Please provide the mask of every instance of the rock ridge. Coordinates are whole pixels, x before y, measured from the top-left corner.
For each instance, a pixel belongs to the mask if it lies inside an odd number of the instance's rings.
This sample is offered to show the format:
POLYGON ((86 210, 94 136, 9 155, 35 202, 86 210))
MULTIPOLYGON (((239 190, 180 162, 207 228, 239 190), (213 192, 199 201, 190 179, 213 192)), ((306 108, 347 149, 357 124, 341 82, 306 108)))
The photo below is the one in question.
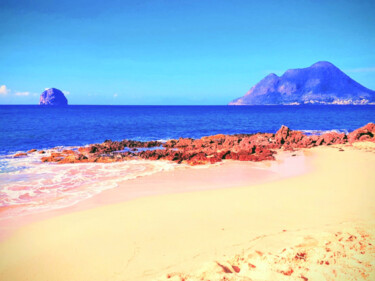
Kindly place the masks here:
MULTIPOLYGON (((159 160, 172 161, 179 164, 184 163, 192 166, 217 163, 223 160, 254 161, 275 160, 274 156, 280 149, 289 151, 325 145, 327 146, 337 144, 350 144, 360 141, 368 141, 375 142, 375 123, 368 123, 368 124, 348 134, 335 132, 330 132, 320 135, 307 135, 300 131, 290 130, 287 126, 282 126, 275 134, 269 133, 225 135, 222 134, 204 137, 197 139, 187 138, 173 139, 163 143, 158 141, 151 141, 145 142, 129 140, 117 141, 107 140, 100 144, 94 144, 73 150, 56 151, 47 156, 41 158, 42 162, 69 163, 94 162, 106 163, 138 159, 159 160)), ((13 156, 16 157, 25 157, 28 153, 20 153, 13 156)), ((33 149, 28 152, 44 154, 44 151, 37 151, 33 149)))

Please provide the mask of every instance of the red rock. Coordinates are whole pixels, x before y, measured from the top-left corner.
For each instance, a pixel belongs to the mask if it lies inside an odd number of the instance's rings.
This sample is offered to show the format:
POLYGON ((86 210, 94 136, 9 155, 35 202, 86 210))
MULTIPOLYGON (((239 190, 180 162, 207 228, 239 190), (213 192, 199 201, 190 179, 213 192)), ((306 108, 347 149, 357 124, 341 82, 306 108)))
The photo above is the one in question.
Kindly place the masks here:
POLYGON ((200 139, 203 141, 211 141, 215 142, 224 140, 226 137, 226 135, 222 134, 218 134, 216 135, 209 136, 203 137, 200 139))
POLYGON ((177 141, 179 142, 174 146, 177 147, 186 147, 191 145, 193 141, 192 139, 188 138, 181 138, 177 141))
POLYGON ((221 158, 215 155, 215 156, 209 158, 210 163, 213 164, 219 162, 223 161, 222 160, 221 158))
MULTIPOLYGON (((87 162, 107 162, 124 161, 132 159, 166 160, 178 163, 187 163, 191 165, 200 165, 208 163, 215 163, 219 162, 223 159, 229 159, 243 161, 253 161, 274 160, 275 149, 281 149, 293 151, 298 149, 311 147, 319 145, 342 144, 348 142, 348 136, 343 133, 332 132, 319 136, 316 135, 308 136, 299 131, 292 131, 285 126, 282 126, 275 135, 270 133, 245 134, 231 135, 217 135, 200 138, 202 139, 181 138, 177 140, 170 140, 162 144, 156 141, 144 142, 128 140, 118 141, 107 140, 101 144, 94 144, 84 147, 80 147, 77 151, 69 150, 65 150, 60 153, 53 153, 48 157, 43 157, 41 161, 50 162, 66 163, 87 162), (149 148, 163 145, 163 149, 149 150, 143 150, 137 148, 149 148), (124 148, 130 148, 129 152, 123 152, 124 148)), ((355 141, 366 140, 375 141, 374 135, 375 131, 375 125, 371 123, 351 133, 351 139, 355 141)))
POLYGON ((201 148, 205 147, 205 142, 201 139, 196 139, 198 140, 194 140, 192 143, 192 147, 195 148, 201 148))
POLYGON ((161 159, 161 158, 166 156, 168 153, 169 152, 163 149, 158 149, 156 150, 152 150, 144 151, 139 154, 140 157, 144 159, 155 160, 161 159))
POLYGON ((85 155, 77 153, 73 153, 69 152, 64 158, 57 162, 60 164, 69 163, 87 162, 89 161, 87 157, 85 155))
POLYGON ((48 157, 42 157, 41 160, 43 162, 56 162, 58 161, 55 161, 55 158, 53 158, 50 156, 48 157))
POLYGON ((163 159, 176 162, 179 163, 181 163, 183 159, 182 160, 182 156, 183 154, 181 152, 177 151, 167 151, 163 159))
POLYGON ((51 155, 51 157, 59 157, 63 156, 62 153, 56 152, 52 152, 51 155))
POLYGON ((312 135, 307 138, 311 139, 311 141, 315 142, 321 137, 318 135, 312 135))
POLYGON ((150 142, 146 142, 145 145, 147 148, 155 147, 160 146, 161 146, 161 143, 157 141, 148 141, 150 142))
POLYGON ((45 152, 46 151, 42 150, 37 153, 41 154, 45 154, 45 152))
POLYGON ((288 141, 291 143, 297 144, 306 136, 300 131, 289 131, 288 141))
POLYGON ((239 144, 239 138, 234 136, 226 136, 226 137, 222 145, 224 149, 230 149, 239 144))
POLYGON ((251 143, 251 138, 247 137, 244 138, 240 141, 239 146, 238 144, 240 150, 245 150, 250 152, 253 153, 255 149, 255 145, 251 143))
POLYGON ((316 146, 318 146, 322 145, 324 141, 324 137, 322 136, 320 136, 315 143, 316 146))
POLYGON ((235 152, 229 151, 224 154, 222 159, 233 160, 238 160, 238 154, 235 152))
POLYGON ((95 145, 92 145, 90 148, 89 153, 95 153, 99 151, 99 147, 95 145))
POLYGON ((371 136, 367 134, 368 135, 363 135, 359 137, 359 141, 367 141, 371 139, 371 136))
POLYGON ((227 156, 227 155, 231 153, 231 151, 227 150, 225 151, 221 151, 218 153, 218 157, 222 159, 230 159, 225 157, 227 156))
POLYGON ((240 151, 239 153, 238 151, 237 157, 238 155, 238 160, 241 161, 253 161, 255 159, 254 156, 253 154, 252 156, 252 152, 246 151, 240 151))
POLYGON ((276 132, 275 137, 275 139, 276 143, 281 144, 283 144, 289 136, 290 130, 289 128, 283 125, 282 125, 280 129, 276 132))
POLYGON ((58 162, 64 159, 64 155, 62 153, 54 152, 49 156, 47 157, 42 157, 41 160, 43 162, 58 162))
POLYGON ((321 136, 323 139, 324 144, 328 145, 335 144, 342 144, 346 142, 346 137, 345 133, 330 132, 325 134, 324 134, 321 136))
POLYGON ((201 153, 194 154, 189 156, 189 160, 188 158, 187 162, 190 165, 200 165, 205 164, 209 162, 209 160, 204 153, 200 152, 201 153))
POLYGON ((313 138, 306 136, 301 140, 300 145, 301 143, 301 147, 305 148, 314 146, 314 142, 313 138))
POLYGON ((172 140, 168 140, 166 143, 165 142, 163 146, 166 147, 174 148, 175 144, 176 146, 177 141, 173 139, 172 140))
POLYGON ((28 151, 26 152, 28 153, 32 153, 37 151, 37 149, 32 149, 28 151))
POLYGON ((90 147, 79 147, 78 150, 80 153, 89 153, 91 149, 90 147))
MULTIPOLYGON (((375 124, 373 123, 369 123, 363 127, 359 128, 348 134, 348 139, 349 143, 351 143, 360 140, 360 139, 363 135, 367 135, 371 138, 373 138, 375 134, 375 124)), ((367 141, 370 138, 366 138, 367 141)))
POLYGON ((66 156, 59 161, 57 162, 60 164, 70 163, 74 163, 76 159, 74 155, 69 155, 67 156, 66 156))
POLYGON ((13 158, 17 158, 24 157, 28 155, 27 153, 18 153, 14 155, 13 158))

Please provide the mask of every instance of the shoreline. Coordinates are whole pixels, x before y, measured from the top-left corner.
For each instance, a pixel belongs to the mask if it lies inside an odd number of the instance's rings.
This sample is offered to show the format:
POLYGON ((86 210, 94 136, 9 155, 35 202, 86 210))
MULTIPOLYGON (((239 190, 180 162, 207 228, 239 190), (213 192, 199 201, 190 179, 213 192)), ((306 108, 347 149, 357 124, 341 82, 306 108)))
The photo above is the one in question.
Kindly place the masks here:
POLYGON ((306 158, 307 151, 291 152, 280 151, 275 161, 251 162, 241 162, 228 160, 219 164, 194 167, 183 167, 170 171, 160 171, 153 174, 139 177, 119 182, 117 187, 111 188, 100 192, 90 197, 77 202, 69 206, 65 207, 41 211, 30 214, 25 214, 4 218, 0 218, 0 242, 3 241, 18 229, 26 225, 58 216, 111 204, 115 204, 145 197, 167 194, 194 192, 243 186, 249 186, 281 179, 294 176, 308 172, 311 165, 306 158), (179 182, 179 187, 175 187, 175 182, 179 182), (230 179, 225 174, 231 174, 230 179))
MULTIPOLYGON (((288 253, 293 253, 294 243, 302 243, 307 236, 317 242, 318 251, 327 240, 335 245, 335 233, 342 232, 360 236, 359 227, 363 228, 367 240, 359 241, 375 244, 372 225, 375 220, 374 191, 371 183, 375 182, 375 176, 372 172, 375 162, 373 143, 362 143, 351 147, 343 147, 345 151, 339 151, 339 147, 320 147, 307 150, 306 158, 312 161, 312 168, 308 173, 268 182, 220 189, 159 195, 140 198, 121 203, 109 204, 67 214, 36 222, 23 227, 0 243, 0 252, 5 258, 0 259, 0 278, 6 280, 86 280, 184 280, 197 280, 203 276, 203 280, 226 278, 230 280, 242 280, 246 277, 258 280, 270 280, 255 271, 246 271, 242 264, 229 263, 242 269, 238 272, 220 272, 217 267, 205 266, 216 261, 223 265, 238 256, 247 259, 247 255, 256 251, 264 253, 264 257, 255 259, 257 268, 265 268, 272 273, 271 278, 279 280, 301 280, 298 264, 285 263, 285 269, 269 262, 275 254, 283 256, 278 251, 286 248, 288 253), (292 264, 294 272, 288 271, 292 264)), ((363 255, 353 248, 349 259, 337 259, 337 264, 332 262, 324 267, 313 267, 317 260, 308 258, 303 264, 323 271, 322 280, 345 280, 345 272, 354 267, 353 276, 358 280, 369 280, 374 273, 375 264, 367 261, 367 268, 354 261, 354 257, 374 260, 375 252, 369 247, 363 255), (333 270, 338 274, 336 279, 333 270)), ((317 271, 303 272, 305 278, 312 280, 317 271)), ((193 170, 205 174, 216 167, 193 170)), ((306 245, 305 248, 310 258, 311 246, 306 245)), ((349 241, 344 247, 350 247, 349 241)), ((344 236, 345 241, 351 237, 344 236)))
MULTIPOLYGON (((341 144, 351 144, 360 141, 375 141, 375 124, 370 122, 364 126, 359 128, 347 134, 331 131, 320 135, 316 134, 309 135, 301 131, 295 130, 291 130, 283 124, 275 134, 271 133, 241 134, 227 135, 221 134, 206 136, 199 139, 188 138, 170 139, 165 142, 155 141, 144 141, 126 140, 118 141, 106 140, 100 144, 93 144, 79 147, 73 150, 66 149, 61 151, 53 151, 49 154, 40 158, 41 162, 49 162, 61 164, 76 163, 106 163, 121 162, 129 160, 147 159, 148 160, 165 160, 179 164, 183 163, 191 166, 213 164, 226 160, 251 161, 257 162, 268 160, 275 160, 276 150, 282 150, 291 151, 308 148, 341 144)), ((18 158, 28 156, 28 153, 35 153, 44 154, 46 151, 39 151, 34 148, 25 153, 17 153, 12 158, 18 158)))
POLYGON ((15 154, 7 165, 16 172, 0 174, 0 181, 4 181, 4 185, 0 191, 0 217, 12 216, 21 213, 38 212, 42 209, 60 208, 67 207, 117 185, 122 178, 130 179, 164 170, 172 170, 187 166, 205 166, 229 161, 252 162, 274 161, 280 151, 288 151, 293 152, 323 146, 348 145, 364 142, 375 142, 375 123, 368 124, 349 133, 328 132, 321 135, 308 135, 300 131, 294 131, 285 126, 281 127, 275 134, 267 133, 228 135, 214 135, 195 139, 187 138, 171 139, 163 143, 156 141, 143 142, 131 140, 115 141, 107 140, 103 143, 68 149, 61 148, 57 150, 41 151, 32 149, 24 153, 15 154))

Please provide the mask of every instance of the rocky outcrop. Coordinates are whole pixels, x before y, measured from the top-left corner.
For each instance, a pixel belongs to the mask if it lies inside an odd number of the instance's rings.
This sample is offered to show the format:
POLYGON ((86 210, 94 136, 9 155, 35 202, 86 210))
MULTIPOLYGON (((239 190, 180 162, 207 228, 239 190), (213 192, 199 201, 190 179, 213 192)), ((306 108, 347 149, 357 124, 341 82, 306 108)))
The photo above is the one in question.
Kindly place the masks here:
POLYGON ((318 62, 307 68, 295 69, 288 70, 280 77, 275 74, 270 74, 253 87, 243 96, 230 102, 229 105, 260 105, 313 104, 375 104, 375 91, 366 88, 352 79, 331 63, 322 61, 318 62))
POLYGON ((348 139, 350 143, 357 141, 362 141, 374 139, 375 131, 375 125, 374 123, 370 123, 365 126, 358 129, 350 133, 349 132, 348 139))
POLYGON ((59 90, 54 88, 51 88, 46 90, 41 94, 39 103, 40 105, 49 106, 67 106, 68 104, 68 102, 65 96, 62 91, 59 90))
POLYGON ((17 154, 13 155, 13 158, 17 158, 29 156, 28 155, 27 153, 21 153, 23 152, 19 153, 15 153, 17 154))
POLYGON ((280 149, 292 151, 304 148, 310 148, 316 146, 351 143, 359 141, 371 141, 375 142, 375 124, 370 123, 365 126, 354 131, 348 134, 335 132, 331 132, 320 135, 312 135, 308 136, 300 131, 294 131, 283 125, 275 134, 267 133, 228 135, 215 135, 198 139, 186 138, 182 138, 175 140, 170 140, 164 143, 156 141, 143 142, 130 140, 116 141, 107 140, 101 144, 93 144, 85 147, 81 147, 76 150, 65 150, 61 152, 56 152, 48 156, 41 158, 43 162, 69 163, 90 162, 114 162, 135 159, 162 160, 193 165, 213 164, 223 160, 254 161, 275 160, 276 150, 280 149))

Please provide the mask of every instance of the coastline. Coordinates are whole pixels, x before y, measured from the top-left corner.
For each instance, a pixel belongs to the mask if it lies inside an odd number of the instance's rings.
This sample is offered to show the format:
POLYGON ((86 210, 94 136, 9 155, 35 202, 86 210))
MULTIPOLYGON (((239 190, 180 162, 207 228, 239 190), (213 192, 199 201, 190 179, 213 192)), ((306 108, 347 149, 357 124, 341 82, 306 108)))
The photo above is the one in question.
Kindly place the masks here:
MULTIPOLYGON (((340 133, 336 131, 331 131, 320 134, 307 134, 300 131, 294 131, 283 125, 276 133, 265 133, 226 135, 222 134, 207 136, 197 139, 187 138, 171 139, 164 142, 156 141, 144 141, 126 140, 118 141, 106 140, 100 144, 94 144, 78 147, 57 147, 47 150, 30 149, 26 152, 21 152, 1 159, 0 166, 5 168, 5 173, 0 173, 0 181, 5 182, 0 191, 0 221, 21 215, 69 207, 106 190, 117 187, 121 181, 134 179, 163 171, 184 169, 190 166, 208 166, 230 161, 249 162, 267 162, 276 160, 277 154, 286 151, 292 152, 292 157, 297 154, 293 152, 321 146, 351 145, 363 142, 374 142, 375 126, 374 122, 368 124, 349 133, 340 133)), ((158 186, 145 191, 145 195, 152 194, 160 194, 165 188, 158 186)), ((138 197, 134 193, 143 193, 139 187, 136 191, 130 191, 131 196, 119 196, 125 200, 138 197)), ((200 185, 204 182, 204 176, 188 187, 200 185)), ((284 170, 284 174, 295 168, 291 167, 284 170)), ((232 171, 224 171, 223 174, 232 174, 232 171)), ((153 181, 147 186, 154 186, 153 181)))
MULTIPOLYGON (((373 202, 375 191, 370 185, 375 179, 371 168, 375 165, 374 148, 361 142, 362 148, 343 146, 344 152, 337 147, 318 147, 307 150, 307 157, 314 167, 309 172, 268 182, 249 184, 238 182, 220 189, 170 194, 170 190, 160 194, 119 203, 106 201, 104 193, 116 193, 114 189, 102 193, 104 206, 99 206, 101 194, 91 199, 97 202, 89 209, 66 214, 30 224, 21 228, 0 244, 0 251, 5 258, 0 259, 0 278, 6 280, 23 280, 27 277, 31 280, 150 280, 157 278, 167 278, 171 280, 182 280, 183 276, 192 274, 189 280, 195 280, 195 273, 203 270, 202 265, 246 252, 249 247, 260 251, 271 245, 276 249, 289 245, 282 235, 299 238, 311 235, 317 239, 327 239, 314 234, 324 232, 331 228, 337 231, 346 223, 352 228, 360 224, 371 225, 375 218, 375 209, 373 202)), ((220 277, 228 276, 228 272, 216 273, 217 269, 203 267, 205 276, 215 273, 220 277)), ((225 165, 194 170, 204 175, 211 169, 224 168, 225 165)), ((231 273, 229 281, 244 278, 240 273, 231 273)), ((371 273, 375 269, 371 264, 366 270, 371 273)), ((367 252, 369 258, 373 252, 367 252)), ((335 270, 342 270, 332 265, 335 270)), ((366 230, 370 231, 371 227, 367 226, 366 230)), ((229 175, 220 173, 224 177, 229 175)), ((182 174, 190 172, 185 170, 182 174)))
POLYGON ((118 183, 117 187, 107 189, 93 196, 66 207, 48 210, 4 218, 0 218, 0 242, 4 240, 20 227, 28 224, 66 214, 85 210, 110 204, 114 204, 128 201, 143 197, 154 196, 177 193, 192 192, 253 185, 281 179, 305 173, 309 171, 311 164, 307 162, 306 155, 310 154, 308 151, 288 152, 280 150, 275 161, 251 162, 241 162, 228 160, 219 164, 193 167, 183 166, 177 168, 173 170, 160 171, 154 174, 126 180, 118 183))

